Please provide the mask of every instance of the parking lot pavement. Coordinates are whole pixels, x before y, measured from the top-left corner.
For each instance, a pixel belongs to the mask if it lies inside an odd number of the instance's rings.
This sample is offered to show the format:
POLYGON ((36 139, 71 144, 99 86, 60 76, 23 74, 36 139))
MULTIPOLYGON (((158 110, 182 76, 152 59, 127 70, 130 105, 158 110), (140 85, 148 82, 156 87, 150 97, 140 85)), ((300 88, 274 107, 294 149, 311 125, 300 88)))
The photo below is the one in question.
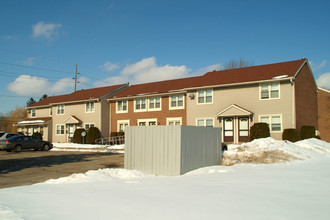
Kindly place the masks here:
POLYGON ((118 154, 105 153, 85 152, 49 151, 23 151, 19 153, 12 152, 0 151, 0 188, 4 188, 17 186, 28 185, 45 181, 49 179, 53 179, 68 176, 74 173, 84 173, 90 170, 95 170, 105 168, 124 168, 124 154, 118 154))

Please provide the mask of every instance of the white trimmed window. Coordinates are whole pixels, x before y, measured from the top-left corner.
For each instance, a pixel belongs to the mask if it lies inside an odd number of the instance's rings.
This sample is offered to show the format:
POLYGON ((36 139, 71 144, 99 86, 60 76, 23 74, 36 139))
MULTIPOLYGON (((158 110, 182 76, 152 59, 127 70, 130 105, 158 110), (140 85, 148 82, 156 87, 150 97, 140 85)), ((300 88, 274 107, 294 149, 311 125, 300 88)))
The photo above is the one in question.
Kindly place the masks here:
POLYGON ((49 111, 49 115, 52 115, 52 107, 50 107, 49 111))
POLYGON ((211 89, 207 89, 209 90, 200 90, 197 92, 198 98, 197 100, 198 104, 202 104, 213 103, 213 90, 211 89))
POLYGON ((57 114, 59 115, 63 115, 64 113, 64 105, 58 105, 57 108, 57 114))
POLYGON ((85 130, 88 131, 89 129, 90 128, 95 126, 95 125, 91 123, 89 124, 85 124, 85 130))
POLYGON ((126 127, 130 125, 130 120, 118 120, 117 123, 117 131, 120 132, 124 132, 126 127))
POLYGON ((184 97, 181 93, 181 95, 174 95, 170 96, 170 109, 184 109, 184 97))
POLYGON ((155 118, 153 119, 138 119, 138 126, 153 126, 157 125, 157 119, 155 118))
POLYGON ((56 125, 56 134, 59 135, 63 135, 65 132, 65 126, 63 125, 56 125))
POLYGON ((121 101, 117 101, 116 104, 117 105, 116 110, 117 113, 127 113, 128 111, 127 100, 123 100, 121 101))
POLYGON ((133 110, 138 111, 146 111, 146 99, 144 98, 142 99, 136 99, 135 102, 135 109, 133 110))
POLYGON ((196 119, 196 124, 197 126, 208 127, 214 127, 214 119, 212 118, 208 118, 204 119, 196 119))
POLYGON ((258 121, 266 123, 269 125, 270 131, 271 132, 281 132, 282 130, 282 122, 281 115, 274 115, 270 116, 260 116, 260 120, 258 121))
POLYGON ((32 109, 31 111, 31 115, 32 117, 36 117, 36 109, 32 109))
POLYGON ((178 117, 176 118, 167 118, 166 120, 166 124, 169 125, 182 125, 182 117, 178 117))
POLYGON ((88 113, 93 112, 95 111, 95 102, 87 102, 86 105, 86 112, 90 112, 88 113))
POLYGON ((260 84, 260 99, 265 100, 272 99, 276 99, 280 98, 280 86, 279 82, 273 82, 275 83, 270 83, 260 84))
POLYGON ((151 97, 153 98, 149 98, 149 108, 148 110, 150 111, 161 110, 161 98, 159 97, 151 97))

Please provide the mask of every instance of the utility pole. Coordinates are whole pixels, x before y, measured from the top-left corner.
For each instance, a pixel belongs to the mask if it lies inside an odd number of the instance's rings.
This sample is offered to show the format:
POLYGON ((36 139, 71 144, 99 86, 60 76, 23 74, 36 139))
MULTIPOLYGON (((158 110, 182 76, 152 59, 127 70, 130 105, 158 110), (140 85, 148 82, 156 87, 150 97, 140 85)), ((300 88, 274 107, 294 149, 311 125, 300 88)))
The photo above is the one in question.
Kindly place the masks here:
POLYGON ((81 74, 77 72, 77 63, 76 65, 75 78, 72 78, 76 81, 75 82, 74 92, 76 92, 77 85, 79 82, 77 79, 78 74, 81 74))

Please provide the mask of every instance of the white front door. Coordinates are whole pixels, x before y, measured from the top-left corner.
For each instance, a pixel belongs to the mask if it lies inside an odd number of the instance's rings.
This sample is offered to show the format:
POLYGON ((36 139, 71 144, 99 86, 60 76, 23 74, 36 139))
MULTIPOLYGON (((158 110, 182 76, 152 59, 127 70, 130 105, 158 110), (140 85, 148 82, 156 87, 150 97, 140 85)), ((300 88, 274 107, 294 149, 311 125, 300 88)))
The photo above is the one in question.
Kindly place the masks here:
POLYGON ((67 131, 68 129, 68 141, 71 142, 74 134, 75 129, 75 125, 71 124, 69 124, 68 127, 67 131))

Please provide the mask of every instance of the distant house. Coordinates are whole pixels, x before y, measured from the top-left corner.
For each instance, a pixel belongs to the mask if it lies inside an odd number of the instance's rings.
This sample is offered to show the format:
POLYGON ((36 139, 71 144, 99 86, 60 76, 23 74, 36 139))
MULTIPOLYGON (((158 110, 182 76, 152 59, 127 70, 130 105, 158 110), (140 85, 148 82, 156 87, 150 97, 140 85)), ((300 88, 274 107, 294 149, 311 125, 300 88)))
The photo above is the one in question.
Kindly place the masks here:
POLYGON ((77 128, 84 128, 87 130, 91 127, 98 127, 104 136, 109 136, 109 106, 106 101, 106 99, 114 95, 127 87, 129 84, 118 85, 91 89, 80 90, 70 94, 49 97, 33 104, 27 107, 28 113, 28 118, 14 125, 17 126, 17 130, 26 134, 31 135, 35 132, 39 132, 43 134, 43 139, 55 142, 69 142, 73 136, 74 132, 77 128))
POLYGON ((142 84, 131 86, 109 99, 111 112, 110 131, 123 131, 125 126, 177 125, 188 125, 201 126, 222 127, 222 135, 224 142, 232 143, 247 142, 249 135, 249 129, 255 122, 265 122, 269 124, 272 138, 280 139, 284 128, 295 128, 299 131, 302 125, 313 125, 318 129, 317 87, 307 59, 293 61, 228 70, 209 72, 202 76, 142 84))
POLYGON ((318 126, 320 134, 321 139, 326 141, 329 142, 330 142, 330 91, 329 91, 325 89, 319 88, 318 99, 318 126))

